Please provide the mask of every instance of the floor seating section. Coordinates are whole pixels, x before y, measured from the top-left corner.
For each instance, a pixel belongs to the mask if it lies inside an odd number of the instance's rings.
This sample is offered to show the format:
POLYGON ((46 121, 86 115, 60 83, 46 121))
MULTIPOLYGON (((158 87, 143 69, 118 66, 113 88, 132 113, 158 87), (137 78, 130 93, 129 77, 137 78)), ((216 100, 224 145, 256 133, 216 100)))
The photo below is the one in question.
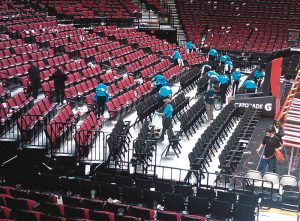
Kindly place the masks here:
POLYGON ((211 189, 204 189, 178 183, 174 183, 166 180, 153 180, 149 178, 135 178, 129 175, 121 174, 112 175, 112 174, 101 172, 97 174, 97 181, 91 181, 79 179, 75 179, 65 187, 65 180, 52 175, 41 174, 44 179, 56 184, 55 186, 48 184, 54 188, 58 184, 69 193, 61 192, 62 196, 60 199, 56 194, 40 192, 36 192, 32 190, 7 186, 0 186, 0 218, 6 219, 29 220, 56 220, 60 218, 65 218, 72 220, 84 219, 89 220, 105 220, 110 221, 117 220, 160 220, 164 221, 177 220, 205 220, 205 216, 210 213, 213 218, 220 220, 232 217, 239 220, 246 211, 248 216, 245 220, 254 220, 258 210, 259 202, 259 196, 245 192, 227 192, 211 189), (106 199, 111 197, 118 199, 120 203, 113 203, 106 199), (165 210, 157 210, 157 205, 163 205, 165 210), (181 215, 181 211, 185 211, 190 215, 181 215), (95 191, 91 197, 91 189, 95 191), (239 212, 242 208, 243 213, 239 212), (137 203, 140 205, 133 205, 137 203))

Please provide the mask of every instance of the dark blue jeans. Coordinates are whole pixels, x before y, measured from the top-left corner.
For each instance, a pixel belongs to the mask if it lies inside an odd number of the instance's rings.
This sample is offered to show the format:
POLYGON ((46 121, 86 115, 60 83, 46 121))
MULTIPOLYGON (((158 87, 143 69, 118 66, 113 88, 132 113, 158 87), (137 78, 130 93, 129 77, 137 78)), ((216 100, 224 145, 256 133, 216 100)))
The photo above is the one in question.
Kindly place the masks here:
POLYGON ((268 172, 275 172, 276 160, 276 159, 277 158, 273 157, 268 159, 261 158, 259 163, 258 170, 259 171, 262 173, 266 172, 265 171, 266 166, 268 165, 268 172))

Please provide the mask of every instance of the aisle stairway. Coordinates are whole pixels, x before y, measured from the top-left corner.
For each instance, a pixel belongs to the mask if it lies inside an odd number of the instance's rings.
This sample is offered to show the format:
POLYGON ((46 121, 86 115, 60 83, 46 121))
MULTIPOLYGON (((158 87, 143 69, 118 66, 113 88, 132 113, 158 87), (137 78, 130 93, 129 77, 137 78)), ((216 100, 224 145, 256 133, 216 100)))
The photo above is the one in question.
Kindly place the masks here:
POLYGON ((170 15, 171 24, 176 28, 177 32, 177 40, 180 46, 184 46, 185 42, 186 42, 186 38, 181 24, 180 21, 179 15, 177 10, 175 0, 160 0, 161 3, 168 11, 170 15))

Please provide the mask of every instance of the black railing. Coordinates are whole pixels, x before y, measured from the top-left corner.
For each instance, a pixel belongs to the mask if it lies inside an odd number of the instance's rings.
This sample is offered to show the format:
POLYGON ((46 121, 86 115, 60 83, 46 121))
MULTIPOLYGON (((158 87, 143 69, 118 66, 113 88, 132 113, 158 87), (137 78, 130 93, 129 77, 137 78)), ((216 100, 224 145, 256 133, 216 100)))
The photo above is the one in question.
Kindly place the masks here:
POLYGON ((76 151, 78 154, 79 159, 83 162, 97 163, 106 161, 109 153, 107 149, 106 138, 106 133, 100 130, 80 130, 75 133, 74 137, 78 136, 78 138, 75 138, 75 143, 76 151))
POLYGON ((43 135, 45 127, 46 126, 48 121, 47 117, 46 117, 39 115, 34 115, 26 113, 27 114, 22 115, 18 120, 18 130, 20 131, 20 135, 21 147, 24 148, 28 146, 28 145, 33 146, 46 146, 46 137, 44 136, 43 135))
POLYGON ((17 128, 17 120, 20 116, 22 114, 21 111, 16 108, 0 106, 0 109, 1 115, 6 116, 0 119, 0 138, 3 139, 10 139, 19 140, 19 134, 17 128))

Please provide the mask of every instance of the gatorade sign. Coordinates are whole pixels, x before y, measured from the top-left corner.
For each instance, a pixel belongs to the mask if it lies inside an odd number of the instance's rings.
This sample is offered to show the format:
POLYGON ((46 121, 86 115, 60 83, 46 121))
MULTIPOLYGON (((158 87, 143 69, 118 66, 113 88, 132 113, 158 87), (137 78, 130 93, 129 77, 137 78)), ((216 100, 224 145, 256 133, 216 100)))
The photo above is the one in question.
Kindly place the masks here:
POLYGON ((233 100, 235 106, 245 108, 252 106, 252 108, 262 110, 262 112, 264 116, 273 117, 275 112, 275 97, 271 96, 265 96, 263 97, 258 97, 244 98, 233 100))

